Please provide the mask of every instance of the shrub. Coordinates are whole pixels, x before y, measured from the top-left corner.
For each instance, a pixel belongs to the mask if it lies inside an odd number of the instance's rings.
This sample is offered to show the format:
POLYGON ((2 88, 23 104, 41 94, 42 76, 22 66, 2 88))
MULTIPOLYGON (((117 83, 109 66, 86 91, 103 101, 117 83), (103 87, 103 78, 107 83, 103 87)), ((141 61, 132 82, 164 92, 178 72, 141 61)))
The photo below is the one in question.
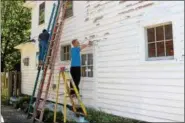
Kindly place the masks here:
MULTIPOLYGON (((49 110, 50 109, 45 109, 44 114, 43 121, 47 123, 49 123, 53 122, 54 114, 54 112, 49 110)), ((56 122, 57 121, 58 122, 62 122, 63 120, 63 116, 62 112, 57 112, 56 122)))
MULTIPOLYGON (((52 123, 53 121, 54 116, 54 112, 49 110, 50 109, 45 109, 44 114, 44 115, 43 119, 44 123, 52 123)), ((62 123, 63 121, 63 113, 61 112, 57 112, 56 122, 62 123)), ((74 121, 67 121, 67 123, 77 123, 74 121)))
POLYGON ((29 96, 25 96, 21 98, 16 104, 16 108, 20 108, 25 112, 27 112, 29 104, 30 98, 29 96))

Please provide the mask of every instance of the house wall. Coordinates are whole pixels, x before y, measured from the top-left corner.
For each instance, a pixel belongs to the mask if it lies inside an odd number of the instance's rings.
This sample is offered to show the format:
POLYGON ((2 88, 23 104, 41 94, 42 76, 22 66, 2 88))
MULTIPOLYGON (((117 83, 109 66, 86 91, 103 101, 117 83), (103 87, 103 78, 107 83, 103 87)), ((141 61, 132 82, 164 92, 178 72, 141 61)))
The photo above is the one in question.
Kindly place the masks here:
POLYGON ((32 93, 33 88, 33 84, 35 80, 37 67, 36 66, 37 63, 36 58, 35 51, 36 53, 35 43, 26 43, 28 44, 23 44, 25 45, 21 48, 20 53, 21 51, 21 70, 22 76, 21 91, 24 95, 25 94, 31 95, 32 93), (29 59, 29 66, 25 66, 23 62, 23 59, 28 57, 29 59))
POLYGON ((108 1, 94 2, 88 2, 87 7, 89 14, 87 18, 90 20, 85 23, 88 25, 89 35, 95 35, 95 46, 96 82, 97 98, 96 103, 100 109, 107 112, 126 117, 153 122, 157 122, 184 121, 184 62, 183 58, 184 44, 184 7, 183 2, 177 1, 145 1, 141 2, 137 1, 126 1, 121 3, 117 1, 112 2, 108 1), (174 60, 146 61, 146 43, 144 29, 145 27, 167 22, 172 21, 173 27, 174 44, 175 56, 174 60), (92 23, 95 19, 100 19, 96 22, 92 23), (141 9, 136 9, 139 5, 141 9), (149 5, 146 7, 142 7, 140 6, 149 5))
MULTIPOLYGON (((174 121, 177 122, 184 121, 184 41, 184 7, 182 1, 144 1, 140 2, 136 1, 125 1, 120 3, 120 1, 74 1, 74 15, 65 21, 63 33, 61 39, 60 46, 70 44, 71 40, 77 38, 82 42, 86 41, 85 37, 94 41, 93 47, 89 48, 82 52, 83 53, 92 52, 94 56, 94 78, 82 78, 80 86, 84 103, 88 106, 92 106, 107 112, 110 113, 121 116, 151 122, 170 122, 174 121), (146 56, 147 50, 146 46, 145 27, 168 22, 171 21, 173 25, 174 49, 175 54, 173 60, 161 60, 147 61, 146 56)), ((32 37, 37 37, 38 33, 42 30, 43 26, 37 27, 38 9, 39 5, 32 9, 32 37)), ((70 66, 70 61, 62 62, 60 59, 60 47, 58 52, 52 84, 57 84, 58 74, 60 66, 70 66)), ((31 71, 33 72, 24 72, 25 76, 30 76, 29 82, 24 79, 23 83, 30 83, 30 91, 23 91, 27 88, 23 88, 22 92, 29 94, 31 93, 35 78, 34 74, 36 70, 31 71)), ((49 100, 55 100, 55 95, 52 91, 49 96, 49 100)), ((48 3, 52 1, 47 1, 47 9, 48 11, 52 9, 52 4, 48 3)), ((49 20, 49 16, 47 16, 45 20, 49 20)), ((63 91, 62 85, 60 91, 63 91)))

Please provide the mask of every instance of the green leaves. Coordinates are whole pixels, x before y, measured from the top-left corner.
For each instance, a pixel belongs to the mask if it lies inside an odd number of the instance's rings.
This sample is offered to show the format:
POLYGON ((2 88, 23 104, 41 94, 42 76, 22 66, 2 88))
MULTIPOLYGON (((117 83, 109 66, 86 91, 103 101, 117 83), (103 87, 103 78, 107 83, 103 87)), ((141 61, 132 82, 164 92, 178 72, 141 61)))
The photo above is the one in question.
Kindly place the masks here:
POLYGON ((23 0, 21 1, 12 1, 2 0, 1 5, 1 21, 2 27, 1 46, 1 71, 5 70, 3 69, 9 70, 13 69, 14 65, 20 62, 20 52, 13 48, 21 43, 29 41, 30 32, 28 30, 30 29, 31 25, 30 21, 31 19, 31 10, 27 9, 28 8, 23 7, 23 0))
POLYGON ((117 122, 124 123, 139 123, 140 121, 129 119, 121 117, 106 113, 102 111, 98 111, 94 109, 90 108, 87 109, 88 114, 86 118, 90 123, 104 123, 102 122, 109 123, 117 123, 115 122, 119 123, 117 122))

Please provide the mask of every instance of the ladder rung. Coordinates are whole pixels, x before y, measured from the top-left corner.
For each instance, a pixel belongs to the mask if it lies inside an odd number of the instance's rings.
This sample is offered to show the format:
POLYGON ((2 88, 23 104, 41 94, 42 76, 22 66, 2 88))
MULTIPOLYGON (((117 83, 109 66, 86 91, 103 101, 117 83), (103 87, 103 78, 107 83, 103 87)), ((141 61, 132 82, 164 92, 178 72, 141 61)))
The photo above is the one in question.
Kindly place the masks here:
POLYGON ((50 39, 49 43, 54 43, 55 39, 51 40, 50 39))
POLYGON ((60 93, 59 95, 64 95, 64 93, 60 93))
POLYGON ((57 32, 55 32, 52 34, 56 36, 57 32))
POLYGON ((36 110, 41 112, 43 110, 38 108, 38 109, 36 110))

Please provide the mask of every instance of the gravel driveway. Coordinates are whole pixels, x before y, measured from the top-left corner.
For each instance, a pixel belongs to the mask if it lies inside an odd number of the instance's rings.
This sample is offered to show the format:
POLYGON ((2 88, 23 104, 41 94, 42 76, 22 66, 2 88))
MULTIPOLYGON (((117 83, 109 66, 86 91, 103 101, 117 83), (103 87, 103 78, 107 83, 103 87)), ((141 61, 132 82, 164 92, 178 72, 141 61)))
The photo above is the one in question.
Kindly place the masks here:
POLYGON ((28 116, 26 114, 21 111, 17 111, 17 110, 10 106, 6 106, 2 105, 1 108, 1 113, 4 119, 5 123, 32 123, 30 119, 29 121, 26 117, 28 116))

